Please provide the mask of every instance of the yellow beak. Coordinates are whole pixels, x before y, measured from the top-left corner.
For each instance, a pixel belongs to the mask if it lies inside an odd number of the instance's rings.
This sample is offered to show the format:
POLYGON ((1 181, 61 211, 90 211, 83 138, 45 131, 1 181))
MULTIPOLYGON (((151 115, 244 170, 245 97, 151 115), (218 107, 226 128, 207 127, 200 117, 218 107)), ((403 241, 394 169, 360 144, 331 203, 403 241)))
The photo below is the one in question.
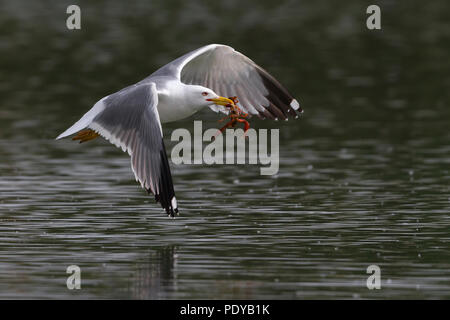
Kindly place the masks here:
POLYGON ((217 105, 221 105, 225 106, 229 104, 234 105, 234 102, 230 99, 224 97, 220 97, 219 95, 219 98, 213 99, 207 99, 207 101, 211 101, 215 103, 217 105))

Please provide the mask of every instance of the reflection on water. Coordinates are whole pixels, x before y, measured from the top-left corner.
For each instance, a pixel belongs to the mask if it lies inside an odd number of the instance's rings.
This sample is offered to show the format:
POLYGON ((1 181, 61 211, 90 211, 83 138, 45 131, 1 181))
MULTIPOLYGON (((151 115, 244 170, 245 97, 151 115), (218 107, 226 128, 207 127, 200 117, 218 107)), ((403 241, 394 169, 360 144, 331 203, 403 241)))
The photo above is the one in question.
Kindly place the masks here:
MULTIPOLYGON (((82 31, 69 33, 65 28, 65 1, 49 5, 18 1, 0 4, 0 222, 0 298, 125 298, 129 299, 234 298, 300 299, 309 298, 450 298, 449 216, 450 146, 448 95, 449 74, 448 45, 449 25, 444 16, 446 1, 435 1, 423 7, 413 2, 401 4, 382 0, 382 32, 370 32, 365 29, 365 7, 358 0, 341 4, 320 0, 310 4, 294 1, 245 3, 230 1, 207 4, 200 1, 116 3, 99 2, 82 4, 82 31), (297 97, 306 111, 301 120, 278 123, 251 119, 252 128, 280 128, 280 171, 275 177, 259 176, 259 165, 183 165, 171 166, 181 213, 177 219, 168 219, 157 204, 135 183, 127 155, 101 139, 84 144, 52 140, 103 96, 145 77, 160 65, 195 47, 214 42, 228 43, 253 58, 280 79, 297 97), (82 290, 72 291, 66 289, 66 266, 78 264, 82 271, 82 290), (372 263, 382 267, 382 291, 366 289, 366 269, 372 263)), ((166 138, 175 127, 192 128, 192 119, 164 126, 166 138)), ((208 127, 217 126, 218 115, 205 111, 201 115, 208 127)))
POLYGON ((150 254, 146 263, 139 264, 133 279, 131 281, 131 297, 134 299, 168 299, 172 297, 171 293, 176 290, 176 278, 175 267, 177 258, 176 249, 174 246, 167 246, 160 249, 155 252, 150 254))

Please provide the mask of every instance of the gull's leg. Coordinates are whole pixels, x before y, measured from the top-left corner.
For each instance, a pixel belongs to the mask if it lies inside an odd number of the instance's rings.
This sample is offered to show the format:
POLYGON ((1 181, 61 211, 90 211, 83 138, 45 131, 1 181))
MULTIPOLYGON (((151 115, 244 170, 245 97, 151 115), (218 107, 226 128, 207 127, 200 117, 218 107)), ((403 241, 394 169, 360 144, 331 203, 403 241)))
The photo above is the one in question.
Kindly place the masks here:
POLYGON ((90 129, 84 129, 86 130, 81 130, 81 131, 77 133, 78 134, 71 139, 74 140, 80 140, 79 143, 82 143, 87 141, 92 140, 98 137, 99 135, 98 133, 90 129))

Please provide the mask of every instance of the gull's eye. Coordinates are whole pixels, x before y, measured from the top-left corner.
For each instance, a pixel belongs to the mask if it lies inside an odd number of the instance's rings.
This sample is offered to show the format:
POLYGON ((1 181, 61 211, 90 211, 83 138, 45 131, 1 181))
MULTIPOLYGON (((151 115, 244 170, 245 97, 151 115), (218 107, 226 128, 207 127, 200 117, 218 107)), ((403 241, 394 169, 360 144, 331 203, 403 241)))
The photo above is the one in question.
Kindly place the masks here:
POLYGON ((209 94, 206 92, 202 92, 203 97, 204 96, 207 96, 209 94))

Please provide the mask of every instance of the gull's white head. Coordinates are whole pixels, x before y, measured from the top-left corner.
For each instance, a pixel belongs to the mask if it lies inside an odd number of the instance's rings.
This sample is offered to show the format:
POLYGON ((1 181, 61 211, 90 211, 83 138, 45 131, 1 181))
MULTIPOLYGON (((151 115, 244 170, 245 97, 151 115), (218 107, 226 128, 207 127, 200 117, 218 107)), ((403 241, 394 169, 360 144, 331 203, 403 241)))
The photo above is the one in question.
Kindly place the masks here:
POLYGON ((190 85, 189 92, 189 98, 191 102, 198 106, 210 106, 215 104, 225 106, 229 104, 233 104, 233 101, 227 98, 219 96, 215 92, 208 88, 202 86, 194 85, 190 85))

